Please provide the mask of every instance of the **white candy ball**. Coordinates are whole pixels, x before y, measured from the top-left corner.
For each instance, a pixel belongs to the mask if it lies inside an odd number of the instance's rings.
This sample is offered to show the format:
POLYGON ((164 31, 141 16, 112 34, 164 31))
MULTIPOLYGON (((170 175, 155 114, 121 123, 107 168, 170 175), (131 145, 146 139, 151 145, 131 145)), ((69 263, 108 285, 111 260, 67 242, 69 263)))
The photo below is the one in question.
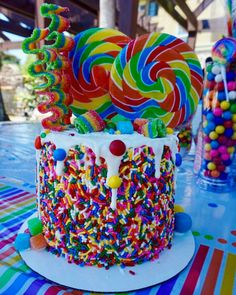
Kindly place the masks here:
POLYGON ((222 75, 221 74, 217 74, 215 77, 215 82, 218 83, 222 81, 223 79, 222 75))
POLYGON ((221 71, 220 66, 216 65, 215 64, 212 68, 212 73, 216 75, 220 74, 221 71))
POLYGON ((232 100, 236 99, 236 91, 230 91, 228 94, 230 100, 232 100))

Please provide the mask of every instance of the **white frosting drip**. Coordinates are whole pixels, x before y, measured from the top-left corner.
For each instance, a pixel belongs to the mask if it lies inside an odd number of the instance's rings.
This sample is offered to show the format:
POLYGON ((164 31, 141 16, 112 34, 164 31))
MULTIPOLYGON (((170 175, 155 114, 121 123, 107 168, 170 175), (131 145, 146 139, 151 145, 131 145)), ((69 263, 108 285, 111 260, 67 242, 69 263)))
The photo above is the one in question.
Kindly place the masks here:
MULTIPOLYGON (((49 142, 49 141, 55 144, 57 148, 62 148, 68 153, 69 149, 77 145, 83 145, 93 150, 93 151, 96 156, 96 164, 100 165, 100 157, 105 159, 107 166, 107 181, 112 176, 119 175, 119 168, 123 156, 116 156, 111 153, 109 149, 110 143, 114 140, 120 140, 124 142, 126 146, 126 149, 131 148, 137 148, 146 145, 153 148, 155 156, 155 177, 160 178, 160 164, 163 151, 165 145, 169 147, 172 152, 173 161, 175 161, 175 154, 178 152, 177 147, 178 138, 174 135, 169 135, 164 138, 158 138, 154 139, 146 137, 141 134, 135 132, 133 135, 126 134, 112 135, 107 133, 101 132, 86 134, 79 134, 75 131, 73 136, 68 135, 73 132, 70 129, 69 131, 59 132, 50 132, 45 138, 41 139, 42 143, 49 142)), ((112 189, 111 209, 116 209, 117 189, 112 189)), ((64 161, 57 161, 56 172, 59 175, 63 175, 64 161)), ((92 163, 85 162, 85 169, 92 163)), ((37 162, 39 162, 39 154, 37 154, 37 162)), ((89 181, 86 181, 86 184, 91 186, 89 181)))

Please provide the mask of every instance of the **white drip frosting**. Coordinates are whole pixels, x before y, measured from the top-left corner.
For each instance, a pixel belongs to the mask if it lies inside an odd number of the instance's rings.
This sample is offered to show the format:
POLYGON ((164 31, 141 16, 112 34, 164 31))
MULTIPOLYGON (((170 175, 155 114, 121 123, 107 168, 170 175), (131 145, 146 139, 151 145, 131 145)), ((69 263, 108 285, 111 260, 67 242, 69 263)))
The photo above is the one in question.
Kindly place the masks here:
MULTIPOLYGON (((146 137, 136 132, 131 135, 129 134, 124 134, 114 135, 102 132, 99 132, 87 134, 79 134, 70 130, 71 131, 57 132, 50 132, 46 137, 41 139, 42 143, 51 142, 55 144, 57 149, 59 148, 64 149, 67 154, 69 150, 76 145, 82 145, 92 149, 96 157, 96 164, 100 165, 100 157, 104 158, 107 165, 107 181, 112 176, 119 175, 119 168, 123 156, 116 156, 111 153, 109 149, 110 143, 114 140, 120 140, 124 142, 126 146, 126 149, 131 148, 137 148, 146 145, 152 148, 155 155, 155 174, 156 178, 160 178, 160 164, 164 146, 168 146, 172 152, 173 161, 175 161, 175 154, 178 152, 177 147, 178 138, 174 135, 169 135, 164 138, 158 138, 154 139, 146 137), (73 132, 75 136, 69 136, 73 132)), ((111 208, 116 210, 117 189, 112 189, 111 208)), ((63 175, 64 161, 57 161, 56 170, 57 175, 63 175)), ((38 164, 40 155, 37 152, 37 162, 38 164)), ((85 167, 91 164, 86 162, 85 167)), ((39 164, 37 166, 39 172, 39 164)), ((38 181, 38 187, 39 185, 39 179, 38 181)), ((87 182, 88 186, 89 182, 87 182)), ((38 193, 39 195, 39 188, 38 193)))

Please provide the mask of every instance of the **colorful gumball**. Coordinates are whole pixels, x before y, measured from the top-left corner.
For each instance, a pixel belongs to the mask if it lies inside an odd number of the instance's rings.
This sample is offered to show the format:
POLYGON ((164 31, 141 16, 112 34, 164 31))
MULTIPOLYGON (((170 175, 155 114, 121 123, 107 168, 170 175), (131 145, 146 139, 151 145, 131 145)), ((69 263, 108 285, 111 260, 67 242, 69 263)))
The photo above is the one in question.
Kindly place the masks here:
POLYGON ((190 230, 192 226, 192 221, 191 216, 184 212, 178 212, 180 213, 175 213, 175 223, 174 227, 175 231, 180 233, 184 233, 190 230))
POLYGON ((116 156, 122 156, 126 151, 126 146, 124 142, 120 140, 115 140, 110 143, 109 149, 112 154, 116 156))
POLYGON ((202 91, 202 70, 199 62, 192 50, 185 42, 171 35, 158 33, 151 33, 140 37, 130 42, 122 50, 115 60, 112 66, 109 88, 113 104, 117 112, 133 120, 140 117, 147 118, 159 118, 168 126, 173 128, 187 122, 191 117, 195 111, 202 91))

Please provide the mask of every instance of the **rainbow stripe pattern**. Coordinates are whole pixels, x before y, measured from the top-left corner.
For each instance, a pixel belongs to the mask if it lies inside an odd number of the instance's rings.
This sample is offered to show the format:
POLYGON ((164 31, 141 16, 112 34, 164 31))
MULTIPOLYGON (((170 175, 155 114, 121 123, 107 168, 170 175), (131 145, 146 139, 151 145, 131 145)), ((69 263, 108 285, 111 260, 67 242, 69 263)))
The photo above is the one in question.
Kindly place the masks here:
MULTIPOLYGON (((24 220, 35 212, 35 195, 19 186, 13 185, 1 178, 0 191, 0 295, 7 295, 11 294, 18 295, 37 295, 41 294, 48 295, 67 295, 71 294, 76 295, 96 295, 97 293, 86 292, 64 287, 51 282, 34 272, 26 266, 19 255, 15 250, 13 246, 13 242, 20 227, 24 220)), ((218 247, 217 244, 207 243, 196 236, 196 251, 194 256, 188 267, 179 274, 167 281, 152 287, 127 293, 115 293, 119 295, 186 295, 199 294, 203 295, 216 294, 224 295, 235 294, 236 256, 236 249, 232 252, 225 251, 226 248, 218 247)), ((236 231, 231 232, 236 236, 236 231)), ((103 293, 98 294, 103 295, 103 293)))
POLYGON ((115 113, 108 90, 109 88, 109 79, 111 67, 116 57, 124 46, 130 41, 129 37, 118 31, 113 29, 93 28, 77 34, 74 39, 75 45, 69 56, 72 62, 71 75, 72 96, 74 100, 71 109, 76 116, 82 114, 88 110, 95 110, 100 114, 102 118, 111 118, 115 113))
POLYGON ((109 89, 113 104, 117 112, 133 120, 140 117, 147 118, 154 118, 158 117, 168 126, 173 128, 187 122, 195 112, 199 98, 202 92, 202 70, 198 59, 190 47, 183 41, 171 35, 162 33, 152 33, 141 36, 130 42, 122 50, 113 63, 111 70, 109 89))

